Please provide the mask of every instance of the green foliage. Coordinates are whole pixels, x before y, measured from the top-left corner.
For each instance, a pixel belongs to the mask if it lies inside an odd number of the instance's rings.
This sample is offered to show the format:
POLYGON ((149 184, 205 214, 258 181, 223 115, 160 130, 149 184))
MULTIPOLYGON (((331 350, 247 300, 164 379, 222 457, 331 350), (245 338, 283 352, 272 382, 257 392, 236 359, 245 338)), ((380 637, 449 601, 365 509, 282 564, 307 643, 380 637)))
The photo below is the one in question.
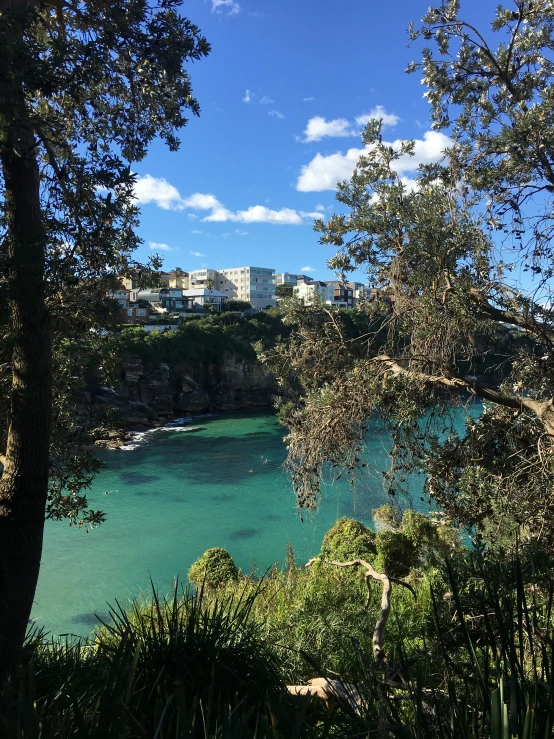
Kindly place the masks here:
POLYGON ((200 558, 193 563, 189 570, 188 575, 190 582, 198 587, 205 587, 211 590, 217 590, 221 585, 238 580, 239 572, 231 556, 225 549, 219 548, 212 548, 207 550, 200 558))
POLYGON ((423 61, 410 69, 421 69, 437 130, 453 124, 453 140, 442 139, 447 149, 439 162, 420 167, 409 187, 398 172, 398 161, 415 155, 415 141, 385 142, 382 121, 370 120, 362 136, 365 149, 351 178, 337 185, 338 214, 314 224, 322 245, 336 249, 328 264, 342 276, 363 268, 380 297, 360 305, 359 333, 352 337, 342 316, 314 305, 308 309, 284 300, 284 319, 291 327, 291 338, 266 355, 283 390, 281 419, 288 427, 288 463, 300 506, 314 508, 318 503, 322 475, 328 465, 352 472, 363 462, 364 431, 369 417, 380 417, 392 436, 392 463, 383 485, 392 496, 406 491, 410 472, 424 473, 424 494, 479 541, 491 547, 541 546, 554 551, 554 316, 549 301, 553 268, 552 219, 554 182, 553 79, 554 10, 551 3, 516 2, 513 13, 499 5, 490 35, 463 19, 458 1, 450 0, 428 10, 420 30, 411 34, 437 47, 423 49, 423 61), (482 402, 480 416, 467 399, 473 396, 482 402), (490 46, 496 34, 499 46, 490 46), (525 284, 517 281, 526 272, 525 284), (465 430, 459 422, 466 415, 465 430))
POLYGON ((252 310, 252 305, 248 301, 238 300, 226 300, 222 307, 222 311, 237 311, 242 312, 252 310))
POLYGON ((244 317, 229 313, 217 313, 207 316, 193 316, 174 329, 162 332, 158 331, 145 332, 140 326, 127 326, 106 338, 111 345, 114 359, 129 354, 138 356, 146 363, 158 364, 163 361, 171 366, 182 364, 199 365, 203 363, 221 363, 226 352, 253 362, 257 356, 253 344, 260 342, 265 346, 270 346, 288 333, 288 329, 283 323, 279 313, 267 311, 244 317))
POLYGON ((321 553, 325 558, 344 561, 355 559, 370 559, 376 554, 375 537, 373 532, 360 522, 346 517, 339 518, 325 535, 322 544, 321 553))
POLYGON ((291 285, 281 284, 276 286, 275 293, 278 298, 291 298, 293 295, 293 286, 291 285))
POLYGON ((404 577, 418 564, 416 543, 402 531, 381 531, 376 534, 375 541, 375 546, 377 550, 377 556, 374 561, 374 567, 378 570, 394 577, 404 577))

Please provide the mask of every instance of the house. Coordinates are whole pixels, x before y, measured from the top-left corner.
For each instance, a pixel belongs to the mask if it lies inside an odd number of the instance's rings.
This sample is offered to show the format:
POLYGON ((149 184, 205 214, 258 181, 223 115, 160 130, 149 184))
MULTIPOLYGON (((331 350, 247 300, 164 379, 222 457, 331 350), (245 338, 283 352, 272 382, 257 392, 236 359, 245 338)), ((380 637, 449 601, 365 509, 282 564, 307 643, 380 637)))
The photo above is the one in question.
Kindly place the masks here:
POLYGON ((144 324, 148 322, 150 318, 150 309, 148 304, 142 301, 139 303, 130 303, 126 308, 122 308, 121 313, 122 323, 136 325, 144 324))
POLYGON ((187 300, 184 296, 184 291, 180 289, 164 287, 142 290, 138 290, 137 297, 139 301, 145 301, 150 304, 152 311, 159 313, 170 313, 182 311, 188 307, 187 300))
POLYGON ((121 308, 126 308, 130 301, 130 290, 126 288, 122 282, 118 282, 113 285, 113 288, 106 292, 107 297, 117 301, 121 308))
POLYGON ((229 298, 226 293, 214 289, 204 288, 193 288, 188 290, 183 290, 183 296, 187 301, 188 308, 195 310, 204 310, 209 307, 215 310, 221 310, 222 305, 229 298))
POLYGON ((333 288, 333 293, 332 304, 340 307, 349 308, 353 308, 355 305, 354 290, 351 283, 344 283, 338 280, 334 280, 326 283, 333 288))
POLYGON ((330 305, 334 304, 334 287, 331 285, 325 282, 314 280, 308 283, 303 282, 293 287, 293 294, 304 302, 305 305, 311 305, 317 297, 326 304, 330 305))

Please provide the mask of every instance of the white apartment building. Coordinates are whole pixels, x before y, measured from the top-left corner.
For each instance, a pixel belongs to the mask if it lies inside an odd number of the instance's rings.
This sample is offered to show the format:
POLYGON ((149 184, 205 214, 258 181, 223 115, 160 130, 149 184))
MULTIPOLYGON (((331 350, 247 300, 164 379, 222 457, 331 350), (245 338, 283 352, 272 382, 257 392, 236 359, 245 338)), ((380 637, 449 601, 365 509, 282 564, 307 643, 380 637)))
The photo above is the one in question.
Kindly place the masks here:
POLYGON ((189 289, 215 287, 218 274, 217 270, 203 268, 205 269, 194 270, 189 273, 189 289))
POLYGON ((224 293, 229 299, 242 300, 250 303, 255 309, 263 309, 276 304, 275 295, 275 269, 245 266, 228 269, 215 270, 206 268, 190 272, 190 288, 204 288, 210 286, 214 289, 224 293))
POLYGON ((323 282, 315 280, 309 283, 301 283, 293 287, 293 294, 297 297, 303 300, 305 305, 310 305, 314 300, 315 295, 327 304, 334 304, 334 286, 323 282))

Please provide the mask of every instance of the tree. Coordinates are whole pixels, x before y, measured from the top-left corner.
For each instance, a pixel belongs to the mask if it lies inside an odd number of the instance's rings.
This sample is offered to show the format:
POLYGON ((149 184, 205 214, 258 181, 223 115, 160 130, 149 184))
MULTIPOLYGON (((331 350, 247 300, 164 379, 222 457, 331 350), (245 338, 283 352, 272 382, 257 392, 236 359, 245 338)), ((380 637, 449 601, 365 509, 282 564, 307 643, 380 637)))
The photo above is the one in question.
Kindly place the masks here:
POLYGON ((241 312, 248 311, 252 310, 252 305, 247 301, 242 300, 238 299, 231 299, 225 301, 222 305, 222 311, 232 311, 241 312))
POLYGON ((52 418, 52 345, 59 346, 66 335, 90 328, 94 311, 111 275, 129 271, 132 251, 140 241, 134 232, 138 213, 133 198, 134 177, 129 164, 144 158, 149 143, 158 135, 175 151, 179 145, 175 131, 186 124, 185 111, 200 113, 183 63, 206 56, 210 48, 196 26, 178 15, 176 0, 109 2, 102 0, 49 4, 37 1, 0 0, 0 200, 0 303, 2 310, 4 345, 10 352, 9 416, 3 472, 0 481, 0 679, 6 676, 17 662, 33 600, 39 568, 50 465, 52 418))
POLYGON ((278 298, 287 298, 292 297, 293 293, 293 286, 291 285, 282 284, 277 286, 275 291, 278 298))
POLYGON ((391 497, 401 492, 411 469, 426 473, 424 494, 439 503, 452 519, 492 546, 513 545, 517 533, 524 544, 554 549, 554 324, 549 281, 552 274, 551 228, 554 157, 551 51, 554 45, 554 11, 549 3, 516 2, 514 11, 499 8, 491 29, 503 37, 496 51, 488 43, 487 36, 458 18, 458 3, 454 0, 428 12, 421 31, 412 31, 412 38, 436 39, 440 59, 425 49, 422 64, 409 67, 423 70, 437 129, 455 123, 452 144, 441 163, 422 167, 413 182, 405 183, 397 173, 397 159, 414 154, 411 141, 393 145, 383 141, 381 122, 371 121, 362 137, 366 148, 350 181, 338 184, 337 199, 345 211, 315 225, 323 243, 339 249, 328 264, 340 273, 366 268, 372 284, 392 297, 392 313, 377 299, 361 307, 367 328, 356 340, 345 335, 343 316, 291 306, 287 320, 293 327, 292 340, 271 358, 287 391, 281 412, 289 428, 289 463, 301 506, 316 506, 321 476, 326 463, 354 472, 363 462, 360 452, 367 421, 373 413, 383 417, 393 438, 392 465, 384 480, 391 497), (468 411, 464 430, 452 405, 465 406, 472 397, 484 405, 479 418, 468 411), (526 276, 522 284, 515 280, 520 271, 526 276))

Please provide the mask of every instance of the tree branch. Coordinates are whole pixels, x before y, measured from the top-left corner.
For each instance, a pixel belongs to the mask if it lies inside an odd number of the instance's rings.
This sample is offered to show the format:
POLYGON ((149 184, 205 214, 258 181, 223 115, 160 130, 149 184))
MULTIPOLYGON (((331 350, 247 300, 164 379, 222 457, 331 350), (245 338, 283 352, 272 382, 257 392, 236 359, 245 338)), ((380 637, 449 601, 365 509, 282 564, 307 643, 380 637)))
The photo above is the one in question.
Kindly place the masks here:
POLYGON ((512 395, 483 386, 473 379, 456 376, 435 375, 408 368, 401 365, 399 361, 386 355, 375 356, 372 361, 377 362, 384 366, 395 375, 403 375, 413 380, 426 385, 434 385, 458 392, 469 394, 499 405, 521 411, 528 410, 535 414, 540 420, 548 436, 554 437, 554 424, 553 399, 546 401, 540 401, 529 397, 512 395))
MULTIPOLYGON (((381 602, 381 610, 375 626, 372 643, 373 643, 373 652, 374 658, 377 663, 382 662, 385 656, 383 648, 384 634, 390 611, 390 596, 392 588, 391 580, 386 574, 376 572, 372 566, 366 561, 361 559, 358 559, 347 562, 342 562, 331 560, 318 560, 328 564, 342 568, 356 566, 364 567, 366 571, 364 576, 368 591, 368 597, 366 605, 369 603, 371 593, 370 582, 370 578, 381 581, 383 586, 381 602)), ((305 564, 307 568, 320 558, 315 557, 305 564)))

